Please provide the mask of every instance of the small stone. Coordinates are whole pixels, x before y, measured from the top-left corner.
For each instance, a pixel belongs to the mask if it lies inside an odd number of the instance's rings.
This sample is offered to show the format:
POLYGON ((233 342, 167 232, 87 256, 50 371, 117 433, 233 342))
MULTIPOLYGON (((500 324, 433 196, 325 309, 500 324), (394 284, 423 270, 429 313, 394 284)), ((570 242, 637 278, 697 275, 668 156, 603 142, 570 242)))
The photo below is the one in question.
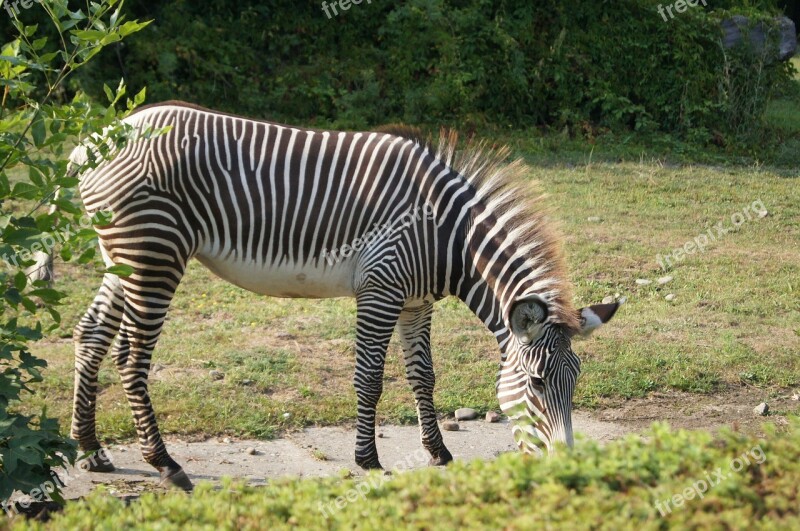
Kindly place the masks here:
POLYGON ((635 282, 638 285, 643 285, 641 286, 649 285, 653 282, 652 281, 648 279, 636 279, 635 282))
POLYGON ((212 380, 218 381, 224 379, 225 374, 221 371, 214 369, 209 372, 209 375, 212 380))
POLYGON ((249 386, 253 385, 254 381, 250 379, 243 379, 240 383, 240 385, 245 386, 249 386))
POLYGON ((770 213, 766 210, 762 210, 757 213, 759 219, 767 217, 769 214, 770 213))
POLYGON ((378 438, 384 438, 384 434, 383 432, 379 432, 377 435, 378 438))
POLYGON ((675 300, 676 299, 676 295, 674 294, 669 294, 665 296, 665 300, 668 302, 671 302, 675 300))
POLYGON ((657 283, 660 285, 664 285, 673 280, 674 276, 665 276, 657 279, 657 283))
POLYGON ((456 420, 473 420, 478 417, 478 413, 474 409, 470 408, 461 408, 455 411, 455 416, 456 420))
POLYGON ((275 335, 276 339, 286 340, 293 340, 297 337, 293 335, 286 332, 282 332, 275 335))
POLYGON ((769 412, 769 407, 766 403, 762 402, 762 403, 755 407, 753 411, 756 415, 761 416, 766 416, 769 412))
POLYGON ((485 421, 489 423, 495 423, 499 421, 500 419, 500 415, 494 411, 488 411, 486 414, 485 421))
POLYGON ((258 451, 254 448, 253 447, 249 447, 246 449, 246 453, 249 455, 258 455, 258 451))
POLYGON ((442 424, 442 429, 446 431, 459 431, 460 427, 458 423, 453 421, 447 421, 442 424))
POLYGON ((795 393, 790 396, 791 400, 796 401, 800 400, 800 395, 799 393, 795 393))
POLYGON ((157 373, 165 368, 161 363, 156 363, 152 368, 150 372, 154 374, 157 373))
POLYGON ((287 412, 286 412, 282 415, 284 419, 289 419, 291 417, 291 413, 287 412))
POLYGON ((614 297, 610 295, 605 297, 602 300, 602 304, 609 304, 613 303, 615 299, 614 298, 614 297))
POLYGON ((598 216, 591 216, 587 218, 588 223, 589 222, 596 223, 601 221, 601 218, 598 216))
POLYGON ((222 441, 223 443, 228 444, 232 443, 232 440, 228 437, 224 437, 222 441))
POLYGON ((620 298, 621 294, 618 292, 617 291, 614 295, 615 300, 616 299, 620 298))

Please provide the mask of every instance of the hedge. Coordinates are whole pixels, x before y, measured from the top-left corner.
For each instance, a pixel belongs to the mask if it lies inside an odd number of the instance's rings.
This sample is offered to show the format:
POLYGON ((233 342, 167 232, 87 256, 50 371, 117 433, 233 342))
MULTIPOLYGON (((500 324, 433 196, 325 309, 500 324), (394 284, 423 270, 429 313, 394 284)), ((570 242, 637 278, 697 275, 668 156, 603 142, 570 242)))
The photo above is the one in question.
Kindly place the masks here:
MULTIPOLYGON (((155 21, 138 36, 82 71, 79 85, 101 98, 103 83, 114 87, 122 76, 133 91, 147 86, 149 101, 182 99, 227 111, 292 123, 360 129, 397 121, 411 123, 475 125, 568 127, 573 132, 596 128, 670 131, 701 140, 757 126, 770 91, 788 77, 789 66, 743 51, 725 54, 720 44, 720 21, 734 13, 769 21, 778 12, 775 0, 711 0, 664 20, 658 9, 666 0, 587 1, 583 0, 410 0, 403 2, 364 0, 328 17, 320 1, 270 0, 210 0, 206 2, 157 0, 127 4, 128 16, 155 21)), ((37 10, 29 8, 21 16, 36 19, 37 10)))
POLYGON ((594 442, 579 442, 575 449, 548 459, 538 459, 516 453, 505 454, 493 461, 454 462, 445 469, 430 468, 384 476, 373 473, 364 478, 287 479, 274 481, 265 487, 246 487, 227 480, 219 490, 205 483, 191 493, 148 493, 128 505, 101 490, 82 501, 72 504, 48 523, 20 522, 13 529, 278 529, 285 528, 434 529, 477 528, 507 529, 558 528, 580 529, 755 528, 800 529, 798 490, 800 475, 800 423, 795 420, 781 432, 769 425, 764 439, 726 430, 715 436, 706 433, 673 430, 665 424, 655 424, 644 438, 633 436, 601 446, 594 442))

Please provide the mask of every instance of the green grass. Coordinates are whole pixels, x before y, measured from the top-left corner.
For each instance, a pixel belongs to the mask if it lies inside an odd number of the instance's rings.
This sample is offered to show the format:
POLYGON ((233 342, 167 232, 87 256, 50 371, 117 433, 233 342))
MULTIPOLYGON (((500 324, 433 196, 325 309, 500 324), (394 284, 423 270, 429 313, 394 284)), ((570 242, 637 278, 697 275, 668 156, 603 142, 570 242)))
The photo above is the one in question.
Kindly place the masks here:
POLYGON ((148 493, 128 505, 100 489, 82 501, 71 503, 47 524, 17 520, 12 529, 291 529, 638 529, 797 529, 800 523, 796 484, 800 473, 797 456, 800 451, 800 425, 796 421, 783 435, 766 426, 763 440, 727 430, 714 438, 707 433, 674 430, 666 425, 655 425, 644 439, 635 436, 600 447, 596 442, 585 442, 550 459, 536 459, 516 453, 505 454, 493 461, 454 462, 445 469, 430 468, 387 476, 374 473, 359 479, 326 478, 309 480, 281 479, 262 487, 248 487, 228 481, 218 490, 205 483, 191 493, 148 493))
MULTIPOLYGON (((607 327, 573 346, 583 360, 583 374, 576 390, 576 406, 587 408, 668 388, 708 394, 743 384, 778 390, 800 383, 800 187, 780 170, 741 167, 665 166, 655 162, 539 167, 532 158, 536 176, 556 207, 579 304, 589 304, 618 293, 629 301, 607 327), (722 220, 729 227, 731 216, 759 198, 769 211, 767 218, 751 220, 698 253, 689 256, 669 271, 675 280, 665 285, 636 286, 636 278, 656 279, 665 274, 656 262, 656 255, 670 252, 722 220), (678 296, 671 304, 663 298, 669 292, 678 296), (586 221, 589 216, 601 217, 601 222, 586 221)), ((269 437, 283 429, 312 424, 338 424, 355 418, 355 396, 352 385, 355 306, 352 300, 286 300, 256 296, 215 278, 195 261, 179 290, 153 362, 165 367, 154 376, 151 394, 164 432, 191 435, 224 434, 269 437), (211 368, 226 373, 222 382, 209 378, 211 368)), ((435 306, 433 343, 437 380, 436 404, 443 413, 466 405, 482 411, 498 407, 493 387, 499 352, 492 337, 462 303, 451 298, 435 306)), ((57 286, 70 294, 62 329, 36 345, 36 353, 51 363, 30 407, 44 406, 68 425, 73 378, 70 330, 92 298, 100 277, 95 269, 61 264, 57 286)), ((122 440, 133 436, 132 420, 110 359, 101 372, 102 391, 98 416, 100 436, 122 440)), ((400 345, 394 340, 388 353, 385 393, 378 409, 382 418, 395 422, 415 422, 414 402, 405 380, 400 345)))

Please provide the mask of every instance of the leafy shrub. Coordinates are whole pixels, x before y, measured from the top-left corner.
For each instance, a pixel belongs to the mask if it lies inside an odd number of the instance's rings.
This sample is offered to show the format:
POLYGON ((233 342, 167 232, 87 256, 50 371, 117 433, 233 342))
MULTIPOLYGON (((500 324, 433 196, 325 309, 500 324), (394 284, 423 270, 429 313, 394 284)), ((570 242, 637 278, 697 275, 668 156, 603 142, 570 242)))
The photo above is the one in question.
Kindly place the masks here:
POLYGON ((385 478, 375 472, 362 479, 277 480, 262 488, 246 487, 227 481, 220 490, 204 483, 192 493, 147 494, 128 505, 103 491, 93 493, 87 500, 71 504, 48 524, 20 522, 14 529, 180 529, 185 526, 197 529, 453 529, 464 528, 499 529, 561 528, 570 529, 667 529, 745 528, 794 529, 800 524, 796 485, 800 470, 796 457, 800 451, 800 425, 796 421, 784 435, 768 427, 766 439, 758 439, 727 430, 714 438, 709 433, 672 430, 666 424, 654 425, 644 439, 635 436, 600 447, 596 442, 579 443, 574 450, 543 460, 516 453, 504 454, 494 461, 455 462, 443 470, 431 468, 398 474, 385 478))
MULTIPOLYGON (((77 185, 77 178, 69 172, 64 148, 76 141, 108 128, 103 138, 113 138, 122 132, 117 124, 114 105, 124 94, 124 86, 115 93, 105 87, 111 103, 106 107, 90 104, 84 95, 77 94, 71 101, 59 103, 57 97, 65 79, 107 46, 142 28, 143 24, 125 22, 113 0, 92 3, 86 10, 68 11, 66 0, 41 3, 41 13, 52 25, 56 38, 43 37, 36 25, 26 25, 17 19, 12 20, 18 37, 0 48, 0 86, 3 90, 0 108, 0 255, 4 261, 0 276, 0 500, 5 500, 18 490, 27 493, 46 483, 52 484, 51 470, 77 458, 76 444, 62 436, 55 420, 47 418, 46 414, 27 416, 15 411, 15 405, 33 391, 31 385, 42 380, 39 370, 47 364, 30 353, 31 343, 41 338, 47 322, 56 328, 61 318, 56 308, 65 294, 50 288, 40 270, 26 274, 25 269, 35 264, 35 252, 50 251, 55 242, 62 242, 61 255, 67 261, 74 255, 83 263, 90 261, 94 252, 95 235, 89 223, 81 220, 81 211, 70 199, 70 189, 77 185), (59 210, 41 211, 52 203, 59 210), (54 194, 57 188, 65 190, 59 197, 54 194)), ((102 141, 96 145, 100 153, 107 155, 111 147, 102 141)), ((58 500, 57 490, 49 495, 58 500)))
POLYGON ((104 57, 81 75, 80 85, 99 98, 103 84, 123 76, 131 87, 147 86, 153 100, 184 99, 215 108, 275 120, 359 129, 393 121, 420 123, 449 122, 584 129, 593 127, 676 132, 697 139, 710 139, 712 132, 735 133, 756 124, 763 110, 763 98, 791 72, 787 63, 765 62, 755 53, 725 53, 720 45, 720 20, 736 12, 770 23, 776 10, 774 1, 725 0, 690 9, 665 22, 656 9, 664 0, 622 0, 617 2, 545 1, 410 0, 402 3, 362 2, 328 20, 319 3, 299 3, 286 0, 217 0, 202 3, 162 0, 132 5, 131 15, 156 19, 140 37, 118 47, 117 54, 104 57))

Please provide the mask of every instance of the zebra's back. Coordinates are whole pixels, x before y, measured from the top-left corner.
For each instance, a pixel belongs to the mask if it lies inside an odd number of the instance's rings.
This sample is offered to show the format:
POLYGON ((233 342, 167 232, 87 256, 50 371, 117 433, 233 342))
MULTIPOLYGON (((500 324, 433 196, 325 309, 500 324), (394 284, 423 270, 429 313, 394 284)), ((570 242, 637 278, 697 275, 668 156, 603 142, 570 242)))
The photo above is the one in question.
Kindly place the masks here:
POLYGON ((151 106, 127 118, 135 127, 171 128, 167 133, 129 144, 112 162, 82 178, 81 191, 88 210, 104 205, 114 211, 118 230, 136 231, 138 225, 158 223, 193 229, 184 236, 188 251, 218 275, 250 291, 281 297, 332 297, 353 295, 356 260, 372 246, 401 238, 404 227, 427 221, 423 185, 436 159, 414 140, 384 133, 359 133, 310 130, 243 118, 184 105, 170 104, 151 106))

